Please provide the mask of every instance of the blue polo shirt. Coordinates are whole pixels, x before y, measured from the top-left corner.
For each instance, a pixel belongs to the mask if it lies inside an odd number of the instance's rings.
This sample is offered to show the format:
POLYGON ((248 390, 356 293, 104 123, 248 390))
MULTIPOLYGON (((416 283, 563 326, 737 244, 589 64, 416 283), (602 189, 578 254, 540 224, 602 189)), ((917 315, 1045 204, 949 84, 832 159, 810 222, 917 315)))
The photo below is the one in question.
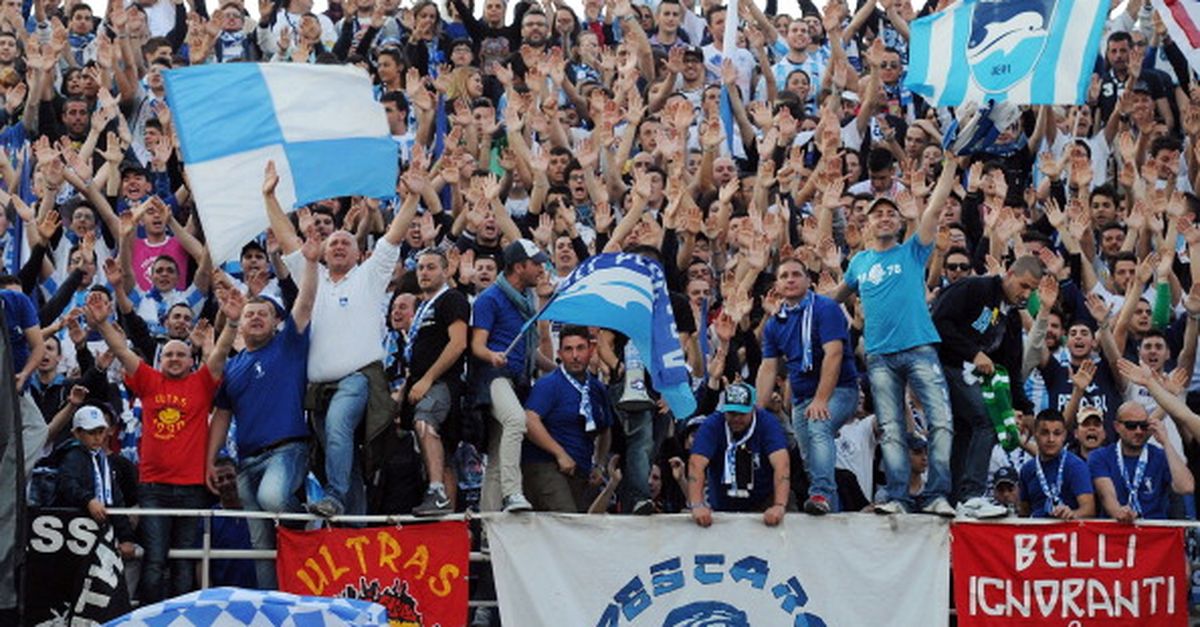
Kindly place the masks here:
POLYGON ((786 363, 794 401, 799 402, 814 397, 820 380, 821 365, 825 355, 823 347, 825 343, 837 340, 842 340, 842 361, 837 383, 838 387, 854 385, 857 376, 846 318, 836 301, 824 296, 814 294, 810 339, 812 356, 812 368, 806 372, 802 371, 803 355, 802 339, 803 323, 803 311, 796 310, 783 317, 776 315, 768 320, 763 332, 762 349, 764 358, 783 358, 786 363))
POLYGON ((770 503, 774 493, 774 471, 768 459, 770 454, 787 448, 787 440, 783 427, 777 418, 763 409, 755 409, 756 424, 754 433, 744 446, 748 447, 753 456, 753 487, 748 498, 735 498, 728 495, 728 486, 723 484, 727 440, 724 413, 718 412, 710 415, 697 430, 691 452, 705 457, 709 460, 706 473, 706 487, 709 505, 716 511, 752 511, 770 503))
MULTIPOLYGON (((1141 483, 1137 488, 1137 499, 1142 508, 1140 517, 1148 519, 1167 519, 1169 515, 1171 484, 1171 476, 1165 452, 1157 446, 1147 443, 1145 446, 1148 451, 1147 463, 1141 483)), ((1093 451, 1088 458, 1088 466, 1093 479, 1107 478, 1112 481, 1118 502, 1122 505, 1129 505, 1130 490, 1117 465, 1117 459, 1120 458, 1125 468, 1125 476, 1133 482, 1139 460, 1138 456, 1130 457, 1120 454, 1120 443, 1116 442, 1093 451)), ((1097 516, 1106 517, 1108 513, 1099 508, 1097 516)))
POLYGON ((309 436, 309 430, 304 417, 303 403, 307 381, 307 359, 311 326, 302 333, 298 332, 293 318, 289 315, 283 326, 267 344, 255 350, 245 350, 228 360, 223 381, 214 400, 215 407, 232 411, 237 425, 235 436, 239 453, 246 455, 282 440, 309 436))
MULTIPOLYGON (((586 474, 591 471, 594 452, 594 433, 585 432, 585 418, 580 412, 580 394, 567 379, 560 368, 536 380, 526 403, 526 409, 537 413, 550 436, 574 459, 580 473, 586 474)), ((589 375, 587 384, 596 430, 608 429, 612 421, 606 390, 596 377, 589 375)), ((522 463, 555 462, 552 455, 526 439, 523 444, 522 463)))
MULTIPOLYGON (((493 284, 478 295, 473 305, 471 327, 485 329, 489 332, 487 346, 491 351, 503 352, 516 337, 524 325, 525 321, 518 309, 510 301, 498 285, 493 284)), ((521 377, 525 372, 526 345, 524 341, 519 341, 507 355, 507 366, 510 376, 521 377)))
POLYGON ((40 327, 36 308, 28 296, 21 292, 8 289, 0 289, 0 303, 3 307, 5 320, 11 348, 14 373, 24 370, 32 350, 25 337, 25 330, 40 327))
POLYGON ((885 251, 863 250, 853 257, 845 274, 845 283, 858 292, 863 303, 865 324, 864 331, 865 349, 868 354, 892 354, 915 347, 940 342, 940 338, 932 321, 925 298, 925 267, 933 249, 933 244, 925 245, 914 234, 904 242, 885 251))
MULTIPOLYGON (((1047 518, 1047 496, 1042 488, 1033 464, 1040 463, 1048 486, 1055 486, 1058 480, 1059 456, 1049 460, 1031 459, 1022 466, 1019 473, 1021 500, 1030 503, 1032 518, 1047 518)), ((1062 481, 1060 494, 1062 502, 1073 509, 1079 508, 1077 495, 1094 493, 1087 464, 1076 455, 1064 449, 1060 454, 1067 456, 1063 471, 1064 476, 1062 481)))

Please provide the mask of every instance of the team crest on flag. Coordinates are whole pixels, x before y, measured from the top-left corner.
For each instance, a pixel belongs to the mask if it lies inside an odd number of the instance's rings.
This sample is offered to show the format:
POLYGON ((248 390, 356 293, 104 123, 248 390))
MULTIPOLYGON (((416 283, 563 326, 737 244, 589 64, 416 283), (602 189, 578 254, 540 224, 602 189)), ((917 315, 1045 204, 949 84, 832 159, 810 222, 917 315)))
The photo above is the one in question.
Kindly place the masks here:
POLYGON ((1056 4, 1055 0, 981 0, 972 7, 970 33, 967 48, 967 56, 972 77, 982 90, 989 93, 1004 92, 1030 73, 1042 57, 1048 38, 1048 29, 1056 4))

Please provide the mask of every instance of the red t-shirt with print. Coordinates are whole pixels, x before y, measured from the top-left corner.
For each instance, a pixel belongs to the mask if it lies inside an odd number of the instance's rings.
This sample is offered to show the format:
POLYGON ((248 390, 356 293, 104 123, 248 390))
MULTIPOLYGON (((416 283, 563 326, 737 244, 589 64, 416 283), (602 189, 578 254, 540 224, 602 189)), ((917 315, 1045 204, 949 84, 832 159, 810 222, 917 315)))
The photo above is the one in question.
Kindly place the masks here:
POLYGON ((218 384, 205 364, 198 370, 180 379, 172 379, 142 362, 132 376, 126 376, 126 385, 142 402, 142 434, 139 447, 139 480, 143 483, 160 483, 178 485, 191 485, 204 484, 205 480, 208 419, 218 384))

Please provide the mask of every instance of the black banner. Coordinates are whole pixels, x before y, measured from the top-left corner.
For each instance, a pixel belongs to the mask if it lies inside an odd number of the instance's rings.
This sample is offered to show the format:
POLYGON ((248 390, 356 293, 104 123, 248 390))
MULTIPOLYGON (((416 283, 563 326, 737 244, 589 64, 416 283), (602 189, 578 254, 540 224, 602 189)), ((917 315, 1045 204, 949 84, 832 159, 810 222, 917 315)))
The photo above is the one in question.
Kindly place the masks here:
POLYGON ((131 610, 123 563, 111 524, 99 524, 87 515, 74 510, 31 509, 28 518, 30 522, 26 557, 25 584, 24 625, 103 623, 126 614, 131 610))

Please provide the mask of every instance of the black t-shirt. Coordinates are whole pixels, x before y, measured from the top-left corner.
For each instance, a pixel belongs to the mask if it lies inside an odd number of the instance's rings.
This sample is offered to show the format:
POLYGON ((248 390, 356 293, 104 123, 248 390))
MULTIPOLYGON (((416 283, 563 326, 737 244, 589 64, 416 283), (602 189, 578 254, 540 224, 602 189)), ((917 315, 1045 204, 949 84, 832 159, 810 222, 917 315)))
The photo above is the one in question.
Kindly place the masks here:
MULTIPOLYGON (((416 313, 425 313, 414 337, 408 338, 413 344, 408 380, 415 381, 421 378, 437 360, 449 342, 449 327, 457 320, 469 325, 470 315, 470 306, 465 295, 457 289, 448 289, 434 301, 426 313, 419 304, 416 313)), ((457 381, 461 376, 463 369, 463 359, 459 358, 439 379, 443 381, 457 381)))

